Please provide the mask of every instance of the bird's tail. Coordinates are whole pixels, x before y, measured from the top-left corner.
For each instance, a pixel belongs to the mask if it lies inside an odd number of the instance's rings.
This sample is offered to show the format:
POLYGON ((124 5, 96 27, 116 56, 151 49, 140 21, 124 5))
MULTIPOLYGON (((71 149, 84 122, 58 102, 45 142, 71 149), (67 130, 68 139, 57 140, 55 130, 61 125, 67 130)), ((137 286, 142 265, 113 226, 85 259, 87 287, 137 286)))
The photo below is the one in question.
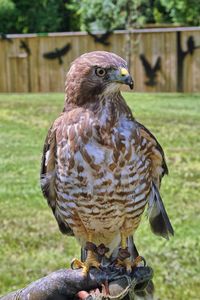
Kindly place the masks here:
POLYGON ((174 231, 166 211, 162 200, 158 190, 155 184, 153 182, 151 192, 149 200, 148 215, 151 229, 154 234, 157 235, 164 237, 164 238, 169 239, 169 235, 174 235, 174 231))

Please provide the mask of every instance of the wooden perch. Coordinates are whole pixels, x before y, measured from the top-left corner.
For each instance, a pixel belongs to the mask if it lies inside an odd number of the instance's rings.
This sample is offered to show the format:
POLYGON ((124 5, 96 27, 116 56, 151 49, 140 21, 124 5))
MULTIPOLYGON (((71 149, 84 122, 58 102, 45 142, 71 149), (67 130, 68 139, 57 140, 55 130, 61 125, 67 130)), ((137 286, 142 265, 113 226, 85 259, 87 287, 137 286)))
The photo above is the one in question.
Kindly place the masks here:
POLYGON ((8 294, 0 298, 2 300, 71 300, 80 299, 95 300, 108 299, 112 300, 129 299, 127 297, 137 291, 144 290, 147 285, 153 276, 153 270, 149 267, 138 267, 128 276, 120 271, 104 271, 96 269, 91 269, 87 277, 84 277, 81 269, 76 270, 66 269, 62 269, 54 272, 30 284, 26 287, 20 290, 8 294), (105 297, 105 289, 101 289, 103 284, 104 286, 107 280, 110 295, 105 297), (94 292, 89 294, 89 292, 98 288, 101 292, 97 296, 94 292))

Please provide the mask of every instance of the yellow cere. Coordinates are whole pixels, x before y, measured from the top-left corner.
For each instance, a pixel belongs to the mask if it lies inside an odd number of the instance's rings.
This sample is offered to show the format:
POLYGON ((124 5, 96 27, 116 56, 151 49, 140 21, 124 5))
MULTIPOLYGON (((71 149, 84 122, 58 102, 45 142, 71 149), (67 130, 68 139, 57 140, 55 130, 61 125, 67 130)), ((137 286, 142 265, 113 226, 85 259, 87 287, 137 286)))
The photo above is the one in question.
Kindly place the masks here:
POLYGON ((120 73, 122 76, 129 75, 129 71, 128 73, 127 69, 123 68, 120 68, 120 73))

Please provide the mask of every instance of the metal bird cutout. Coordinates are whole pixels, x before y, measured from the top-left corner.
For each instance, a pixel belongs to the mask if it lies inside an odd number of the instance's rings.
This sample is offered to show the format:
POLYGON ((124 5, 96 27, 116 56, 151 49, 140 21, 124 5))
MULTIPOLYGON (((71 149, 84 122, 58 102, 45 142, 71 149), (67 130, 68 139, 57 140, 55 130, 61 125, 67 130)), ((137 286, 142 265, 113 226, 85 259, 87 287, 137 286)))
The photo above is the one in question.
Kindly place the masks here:
POLYGON ((193 55, 194 51, 199 48, 200 48, 200 46, 196 46, 195 44, 194 37, 192 36, 190 36, 187 41, 187 51, 185 51, 191 55, 193 55))
POLYGON ((194 38, 193 36, 189 36, 186 43, 187 47, 187 49, 186 51, 182 50, 181 43, 181 32, 177 32, 177 88, 178 92, 183 92, 183 80, 184 60, 185 58, 188 54, 193 55, 195 50, 199 48, 200 48, 200 46, 196 46, 195 43, 194 38))
POLYGON ((112 36, 112 31, 107 31, 104 33, 100 35, 98 33, 97 35, 92 33, 89 31, 86 32, 93 38, 95 43, 99 43, 105 45, 105 46, 109 46, 110 44, 111 43, 106 40, 110 37, 111 34, 112 36))
POLYGON ((10 37, 9 39, 5 33, 1 32, 0 35, 0 39, 1 39, 8 42, 12 43, 13 41, 10 37))
POLYGON ((140 57, 140 59, 144 68, 146 76, 148 77, 148 81, 145 82, 146 85, 151 86, 155 86, 157 83, 157 72, 161 70, 161 57, 158 57, 156 62, 154 66, 152 67, 143 54, 141 54, 140 57))
POLYGON ((31 51, 29 47, 27 42, 22 40, 20 40, 20 48, 25 50, 25 51, 29 56, 31 53, 31 51))
POLYGON ((67 53, 71 48, 71 46, 68 42, 68 44, 61 48, 55 48, 55 50, 50 52, 44 53, 43 56, 44 58, 49 59, 58 59, 59 63, 59 64, 63 64, 63 62, 62 57, 67 54, 67 53))

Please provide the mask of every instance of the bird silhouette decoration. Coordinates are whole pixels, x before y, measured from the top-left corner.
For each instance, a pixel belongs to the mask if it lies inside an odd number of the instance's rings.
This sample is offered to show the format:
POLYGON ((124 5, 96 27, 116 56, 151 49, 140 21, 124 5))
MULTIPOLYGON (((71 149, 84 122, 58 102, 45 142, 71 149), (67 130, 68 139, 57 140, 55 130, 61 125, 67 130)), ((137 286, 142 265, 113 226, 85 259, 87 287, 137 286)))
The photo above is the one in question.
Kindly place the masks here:
POLYGON ((86 32, 93 38, 95 43, 99 43, 105 45, 105 46, 109 46, 110 44, 111 43, 107 41, 110 36, 112 35, 112 31, 106 31, 105 33, 101 34, 97 34, 97 35, 93 33, 92 33, 89 31, 86 32))
POLYGON ((148 79, 145 83, 146 85, 151 86, 155 86, 157 83, 157 72, 161 70, 161 57, 158 57, 156 62, 154 66, 152 67, 148 61, 142 53, 140 56, 140 59, 144 68, 145 72, 146 75, 148 79))
POLYGON ((187 54, 193 55, 195 50, 199 48, 200 48, 200 46, 196 46, 195 43, 194 38, 193 36, 189 36, 188 40, 187 41, 187 54))
POLYGON ((63 64, 63 60, 62 57, 68 53, 71 48, 71 45, 69 43, 64 46, 65 47, 59 48, 55 48, 55 50, 50 52, 44 53, 43 56, 44 58, 49 59, 58 59, 59 64, 63 64))
POLYGON ((0 32, 0 39, 3 39, 1 40, 6 41, 11 43, 14 41, 10 38, 8 38, 6 34, 2 32, 0 32))
POLYGON ((24 49, 28 56, 29 55, 31 54, 31 51, 29 47, 27 42, 23 40, 20 40, 20 46, 18 46, 22 49, 24 49))
POLYGON ((186 43, 187 49, 184 51, 181 46, 181 32, 177 32, 177 88, 178 92, 182 92, 183 90, 183 66, 185 57, 189 54, 189 55, 193 55, 196 49, 199 49, 200 47, 195 45, 195 41, 193 36, 189 36, 186 43))

